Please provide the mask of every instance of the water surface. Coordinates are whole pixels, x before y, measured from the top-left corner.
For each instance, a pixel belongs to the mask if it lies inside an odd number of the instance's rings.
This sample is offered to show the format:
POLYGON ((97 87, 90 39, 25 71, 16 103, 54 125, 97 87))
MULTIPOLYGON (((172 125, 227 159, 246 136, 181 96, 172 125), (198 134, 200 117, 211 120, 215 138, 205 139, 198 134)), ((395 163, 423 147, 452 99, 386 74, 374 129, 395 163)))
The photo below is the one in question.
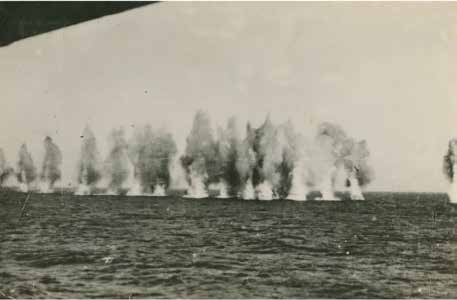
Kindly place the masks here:
POLYGON ((116 298, 143 297, 166 298, 322 298, 373 298, 434 297, 457 298, 457 237, 456 232, 457 206, 448 203, 445 194, 367 193, 367 201, 342 201, 338 202, 316 201, 299 202, 287 201, 246 201, 230 199, 198 199, 97 196, 86 197, 66 195, 31 195, 24 207, 25 194, 2 192, 0 196, 0 297, 43 298, 116 298))

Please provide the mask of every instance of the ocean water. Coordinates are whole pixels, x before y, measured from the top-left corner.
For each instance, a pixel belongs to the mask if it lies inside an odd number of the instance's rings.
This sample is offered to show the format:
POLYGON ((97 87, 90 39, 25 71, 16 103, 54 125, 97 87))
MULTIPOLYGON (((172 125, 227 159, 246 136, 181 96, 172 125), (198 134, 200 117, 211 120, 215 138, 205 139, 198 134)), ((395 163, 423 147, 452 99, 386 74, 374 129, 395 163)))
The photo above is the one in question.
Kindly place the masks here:
POLYGON ((280 200, 267 202, 226 199, 197 199, 138 197, 47 195, 31 195, 26 203, 26 194, 2 192, 0 196, 0 298, 14 297, 27 298, 145 298, 347 298, 457 298, 457 206, 448 203, 445 194, 384 193, 366 193, 367 201, 317 201, 297 202, 280 200))

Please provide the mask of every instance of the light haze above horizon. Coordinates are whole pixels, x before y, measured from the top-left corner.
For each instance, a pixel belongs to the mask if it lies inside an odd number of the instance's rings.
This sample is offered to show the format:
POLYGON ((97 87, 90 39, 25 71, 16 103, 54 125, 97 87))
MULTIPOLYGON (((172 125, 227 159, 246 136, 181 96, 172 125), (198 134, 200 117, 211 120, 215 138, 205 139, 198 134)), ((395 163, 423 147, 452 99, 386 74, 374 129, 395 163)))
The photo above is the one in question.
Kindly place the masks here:
POLYGON ((442 161, 449 139, 457 135, 457 2, 225 2, 221 3, 195 2, 167 2, 144 7, 80 24, 23 40, 0 49, 0 148, 4 149, 9 164, 15 167, 19 146, 25 142, 32 154, 36 166, 40 166, 44 151, 43 138, 49 134, 63 151, 63 183, 74 182, 81 141, 80 137, 85 125, 89 123, 97 138, 101 154, 106 155, 107 137, 110 129, 148 123, 155 127, 168 127, 182 151, 196 111, 202 109, 209 113, 213 126, 222 125, 234 114, 243 122, 249 120, 258 126, 269 112, 275 123, 292 118, 298 131, 307 132, 316 122, 325 121, 340 124, 351 137, 367 140, 376 177, 366 190, 446 192, 447 183, 442 171, 442 161))

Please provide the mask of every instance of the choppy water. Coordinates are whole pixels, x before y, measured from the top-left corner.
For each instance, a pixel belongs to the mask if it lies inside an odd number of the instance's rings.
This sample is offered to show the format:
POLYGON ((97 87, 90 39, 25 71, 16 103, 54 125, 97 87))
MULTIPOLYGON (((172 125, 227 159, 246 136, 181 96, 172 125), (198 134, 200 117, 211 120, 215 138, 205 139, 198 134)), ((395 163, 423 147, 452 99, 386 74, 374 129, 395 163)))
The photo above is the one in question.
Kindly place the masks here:
POLYGON ((49 195, 32 195, 21 212, 26 194, 2 193, 0 197, 0 297, 92 298, 96 297, 247 298, 276 298, 307 297, 346 298, 457 297, 457 206, 446 203, 446 196, 438 194, 401 194, 373 193, 367 195, 367 201, 317 202, 273 201, 269 202, 211 199, 196 200, 175 198, 121 197, 98 196, 84 197, 49 195))

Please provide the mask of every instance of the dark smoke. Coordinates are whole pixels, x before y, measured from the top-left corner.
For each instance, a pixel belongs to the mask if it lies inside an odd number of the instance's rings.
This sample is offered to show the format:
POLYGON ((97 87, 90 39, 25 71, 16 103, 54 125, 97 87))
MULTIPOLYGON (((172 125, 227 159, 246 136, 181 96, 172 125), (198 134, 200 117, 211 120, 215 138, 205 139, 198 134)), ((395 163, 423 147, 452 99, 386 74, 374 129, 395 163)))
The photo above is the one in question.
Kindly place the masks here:
POLYGON ((51 190, 55 182, 61 178, 61 172, 60 167, 62 163, 62 155, 60 150, 58 146, 53 142, 51 137, 47 136, 44 141, 45 154, 43 159, 41 175, 41 180, 47 182, 51 190))
POLYGON ((142 193, 152 193, 159 186, 168 187, 170 183, 170 165, 177 151, 177 147, 171 134, 163 129, 154 131, 150 126, 146 126, 136 130, 129 148, 129 156, 134 166, 134 175, 141 185, 142 193))
POLYGON ((108 185, 109 190, 115 193, 120 194, 125 183, 129 175, 129 160, 127 151, 128 147, 125 137, 124 131, 122 128, 112 130, 109 136, 109 144, 110 150, 108 155, 105 161, 105 171, 108 177, 109 182, 108 185))
POLYGON ((454 180, 455 173, 454 166, 457 162, 457 156, 456 158, 457 150, 457 139, 452 139, 449 141, 447 153, 444 155, 443 160, 443 172, 448 180, 452 183, 454 180))
POLYGON ((0 148, 0 187, 2 186, 5 181, 14 171, 11 167, 9 167, 6 161, 3 149, 0 148))
POLYGON ((26 144, 23 144, 20 148, 19 152, 18 154, 19 158, 17 166, 17 178, 19 182, 24 184, 28 187, 30 183, 31 183, 36 179, 37 175, 33 160, 30 153, 28 152, 26 144))
POLYGON ((83 132, 82 138, 82 142, 81 151, 78 170, 78 183, 89 187, 93 188, 96 184, 101 178, 100 157, 97 147, 96 139, 91 129, 87 125, 83 132))

